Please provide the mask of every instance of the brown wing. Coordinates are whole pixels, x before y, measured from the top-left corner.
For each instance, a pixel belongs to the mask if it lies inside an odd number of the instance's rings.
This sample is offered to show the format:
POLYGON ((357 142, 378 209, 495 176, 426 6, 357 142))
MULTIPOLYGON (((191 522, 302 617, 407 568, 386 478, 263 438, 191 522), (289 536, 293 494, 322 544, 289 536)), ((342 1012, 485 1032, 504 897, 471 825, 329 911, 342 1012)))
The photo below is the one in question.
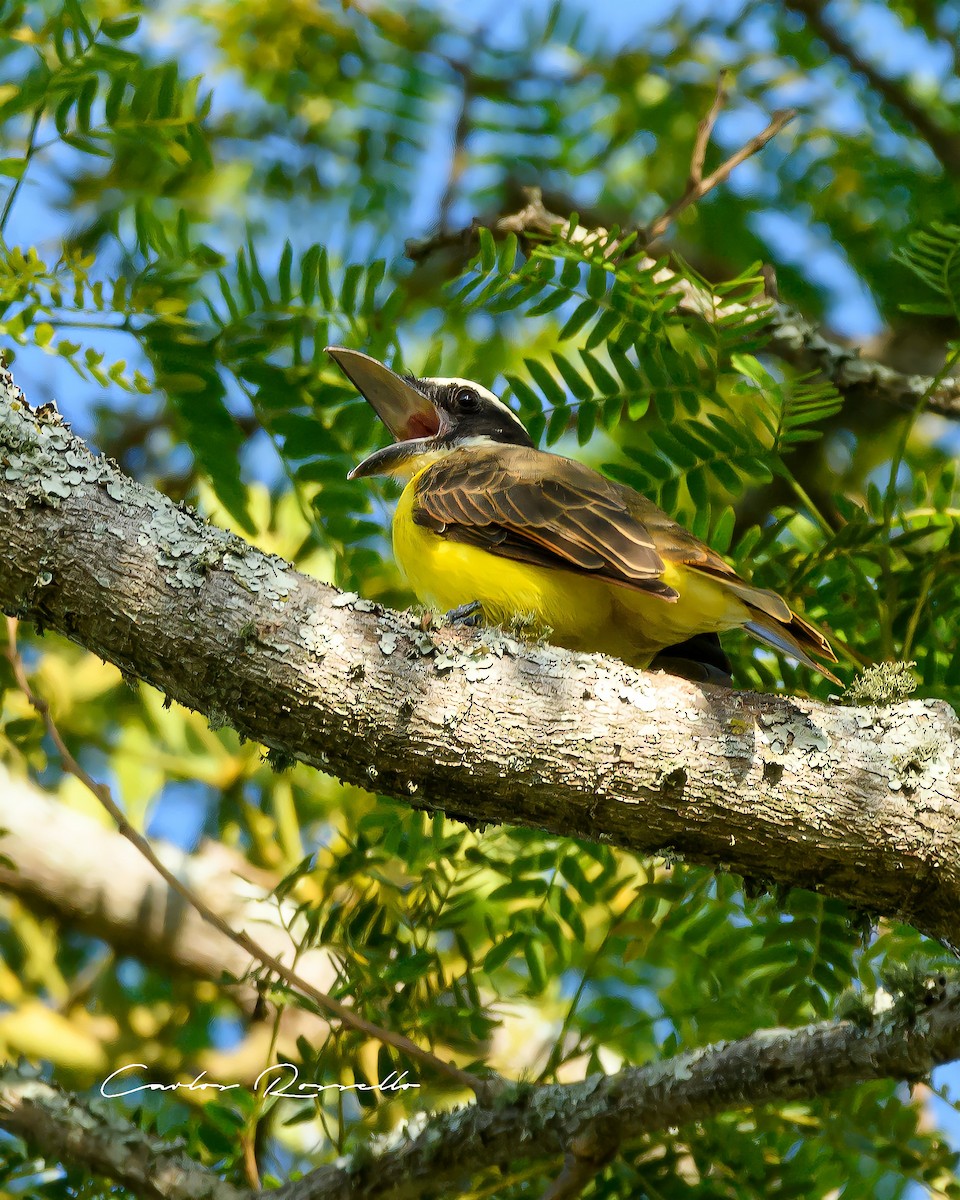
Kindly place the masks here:
POLYGON ((675 601, 679 594, 660 580, 665 565, 643 516, 654 517, 683 533, 661 511, 634 492, 607 480, 583 464, 533 449, 507 445, 457 450, 426 470, 418 479, 412 519, 449 539, 477 546, 502 557, 587 574, 675 601))

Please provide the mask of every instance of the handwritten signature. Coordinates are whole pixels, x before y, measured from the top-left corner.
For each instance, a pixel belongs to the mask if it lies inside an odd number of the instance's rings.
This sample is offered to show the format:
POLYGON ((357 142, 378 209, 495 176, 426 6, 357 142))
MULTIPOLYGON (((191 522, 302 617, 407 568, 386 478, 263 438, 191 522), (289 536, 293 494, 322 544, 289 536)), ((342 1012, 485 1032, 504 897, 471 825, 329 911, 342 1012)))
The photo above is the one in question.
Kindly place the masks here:
MULTIPOLYGON (((297 1100, 312 1099, 328 1090, 391 1093, 421 1087, 416 1083, 406 1082, 407 1073, 391 1072, 385 1080, 372 1083, 341 1084, 337 1083, 320 1084, 300 1080, 297 1065, 290 1063, 278 1063, 262 1071, 255 1080, 251 1090, 258 1093, 261 1089, 264 1096, 297 1100)), ((108 1090, 110 1084, 127 1073, 149 1070, 145 1064, 133 1063, 119 1067, 101 1082, 99 1092, 104 1098, 117 1098, 147 1091, 169 1092, 180 1091, 196 1092, 208 1090, 223 1092, 243 1087, 238 1083, 219 1083, 205 1079, 206 1071, 202 1072, 189 1082, 160 1083, 148 1082, 138 1084, 125 1090, 108 1090)))

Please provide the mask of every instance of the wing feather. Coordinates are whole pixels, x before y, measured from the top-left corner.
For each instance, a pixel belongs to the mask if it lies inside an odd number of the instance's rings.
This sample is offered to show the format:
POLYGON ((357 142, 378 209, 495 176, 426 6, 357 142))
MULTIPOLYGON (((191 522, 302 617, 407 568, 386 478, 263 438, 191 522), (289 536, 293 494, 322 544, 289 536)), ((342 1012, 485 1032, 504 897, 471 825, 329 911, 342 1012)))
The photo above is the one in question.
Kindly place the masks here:
MULTIPOLYGON (((427 469, 417 481, 413 520, 452 539, 479 546, 501 556, 593 574, 612 582, 675 600, 678 594, 660 580, 664 566, 651 533, 630 503, 637 494, 606 479, 582 464, 517 445, 455 451, 427 469)), ((667 520, 652 504, 649 510, 667 520)))

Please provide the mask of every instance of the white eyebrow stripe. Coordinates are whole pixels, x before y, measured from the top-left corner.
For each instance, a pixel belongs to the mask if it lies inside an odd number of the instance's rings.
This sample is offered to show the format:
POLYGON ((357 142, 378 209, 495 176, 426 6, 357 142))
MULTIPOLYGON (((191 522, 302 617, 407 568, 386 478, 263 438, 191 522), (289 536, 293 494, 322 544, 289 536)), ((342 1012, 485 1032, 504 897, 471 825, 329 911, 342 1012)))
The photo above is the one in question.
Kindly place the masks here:
POLYGON ((526 427, 517 415, 492 392, 475 381, 461 377, 429 377, 421 381, 441 386, 454 384, 471 388, 477 392, 514 421, 518 426, 526 432, 526 427))

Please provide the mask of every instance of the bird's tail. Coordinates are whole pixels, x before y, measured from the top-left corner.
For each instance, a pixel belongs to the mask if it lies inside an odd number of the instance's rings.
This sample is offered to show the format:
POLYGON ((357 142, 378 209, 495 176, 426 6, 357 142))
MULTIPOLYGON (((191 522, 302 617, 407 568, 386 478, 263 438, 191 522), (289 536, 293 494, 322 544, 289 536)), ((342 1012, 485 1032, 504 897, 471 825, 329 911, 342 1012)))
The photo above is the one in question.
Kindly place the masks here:
POLYGON ((756 587, 736 578, 722 577, 721 581, 727 590, 733 593, 748 609, 749 619, 742 626, 759 641, 793 657, 839 686, 841 682, 829 670, 811 657, 811 653, 833 662, 837 661, 835 653, 824 635, 811 624, 790 609, 782 597, 773 591, 756 587))

